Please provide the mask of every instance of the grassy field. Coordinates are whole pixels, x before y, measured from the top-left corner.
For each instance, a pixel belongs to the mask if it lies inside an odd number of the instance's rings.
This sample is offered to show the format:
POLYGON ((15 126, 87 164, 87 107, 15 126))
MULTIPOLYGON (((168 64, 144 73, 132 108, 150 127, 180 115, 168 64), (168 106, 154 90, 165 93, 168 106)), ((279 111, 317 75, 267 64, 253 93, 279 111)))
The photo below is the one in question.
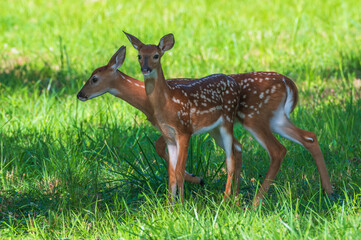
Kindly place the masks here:
POLYGON ((259 0, 233 1, 147 1, 66 0, 58 1, 2 0, 0 4, 0 238, 71 239, 131 239, 135 238, 166 239, 356 239, 361 237, 361 48, 361 4, 359 0, 299 1, 263 1, 259 0), (135 52, 121 30, 129 32, 147 43, 157 43, 162 36, 170 32, 175 35, 176 45, 164 56, 162 64, 166 77, 200 77, 215 73, 237 73, 255 71, 275 71, 287 75, 295 81, 300 91, 300 101, 291 118, 297 126, 315 132, 318 137, 332 182, 339 199, 329 199, 322 191, 316 167, 310 155, 305 149, 286 140, 280 140, 289 149, 277 178, 262 206, 252 211, 252 199, 269 166, 268 154, 240 125, 236 127, 235 134, 244 146, 240 197, 228 203, 222 202, 226 179, 223 153, 206 133, 192 138, 186 170, 206 179, 205 188, 187 183, 185 187, 185 205, 176 205, 172 213, 166 203, 167 172, 165 162, 155 153, 154 142, 160 135, 146 120, 143 114, 126 103, 107 94, 87 102, 79 102, 75 96, 95 68, 105 65, 116 50, 122 45, 127 45, 127 57, 121 71, 142 80, 135 52))

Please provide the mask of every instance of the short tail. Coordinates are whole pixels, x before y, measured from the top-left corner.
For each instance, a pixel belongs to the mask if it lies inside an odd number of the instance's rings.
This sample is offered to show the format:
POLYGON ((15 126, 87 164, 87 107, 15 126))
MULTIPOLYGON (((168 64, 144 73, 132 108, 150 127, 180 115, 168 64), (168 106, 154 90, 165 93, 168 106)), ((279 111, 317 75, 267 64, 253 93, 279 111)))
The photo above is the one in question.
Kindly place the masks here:
POLYGON ((297 104, 298 100, 298 91, 297 87, 294 82, 290 79, 284 76, 283 81, 285 85, 287 94, 285 103, 284 108, 286 115, 289 119, 289 114, 293 111, 297 104))

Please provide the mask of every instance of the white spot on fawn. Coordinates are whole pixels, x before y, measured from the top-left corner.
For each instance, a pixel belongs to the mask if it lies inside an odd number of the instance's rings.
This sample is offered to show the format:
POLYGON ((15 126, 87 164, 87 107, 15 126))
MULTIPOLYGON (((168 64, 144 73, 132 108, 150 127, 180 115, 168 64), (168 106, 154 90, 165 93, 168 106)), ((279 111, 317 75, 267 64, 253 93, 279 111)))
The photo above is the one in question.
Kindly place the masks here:
POLYGON ((276 87, 274 86, 272 86, 271 93, 274 93, 276 89, 276 87))
POLYGON ((267 96, 264 102, 264 103, 268 103, 268 102, 270 98, 270 96, 267 96))
POLYGON ((173 97, 172 96, 172 101, 179 104, 180 102, 180 100, 173 97))
POLYGON ((245 114, 241 112, 238 112, 238 116, 242 119, 246 118, 245 117, 245 114))

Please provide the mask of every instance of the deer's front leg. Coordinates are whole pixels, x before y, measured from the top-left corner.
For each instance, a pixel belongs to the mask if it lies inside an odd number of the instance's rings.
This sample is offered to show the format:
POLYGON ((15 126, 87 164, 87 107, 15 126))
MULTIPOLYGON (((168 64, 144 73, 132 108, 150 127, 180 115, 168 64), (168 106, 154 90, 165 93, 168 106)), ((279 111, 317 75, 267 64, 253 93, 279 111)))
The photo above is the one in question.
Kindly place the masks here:
POLYGON ((185 169, 188 151, 189 142, 190 138, 190 135, 186 134, 188 135, 183 135, 179 136, 177 141, 178 151, 178 158, 175 170, 176 179, 178 187, 179 196, 182 203, 184 202, 184 188, 183 190, 184 181, 185 169))
MULTIPOLYGON (((163 136, 161 136, 155 143, 155 148, 158 155, 164 159, 167 163, 168 165, 169 159, 168 155, 166 152, 167 145, 163 136)), ((202 178, 187 172, 186 170, 185 173, 184 179, 185 181, 197 184, 200 184, 202 187, 204 184, 204 182, 202 178)))
POLYGON ((177 184, 176 180, 175 169, 177 164, 178 152, 177 145, 174 143, 168 143, 167 145, 169 156, 168 167, 169 187, 168 197, 169 201, 170 204, 173 205, 173 200, 175 199, 176 193, 176 188, 177 184))

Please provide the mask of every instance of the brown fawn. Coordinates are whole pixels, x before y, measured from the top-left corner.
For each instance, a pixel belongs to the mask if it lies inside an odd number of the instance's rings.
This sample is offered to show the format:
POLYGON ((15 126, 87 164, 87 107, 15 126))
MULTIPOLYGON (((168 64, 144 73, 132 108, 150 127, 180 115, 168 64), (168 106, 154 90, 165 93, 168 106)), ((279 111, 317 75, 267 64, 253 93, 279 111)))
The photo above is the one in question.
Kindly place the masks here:
MULTIPOLYGON (((146 115, 148 121, 155 125, 155 120, 153 116, 153 110, 151 107, 145 92, 144 82, 131 77, 118 70, 118 68, 124 63, 126 52, 126 47, 122 45, 109 61, 107 65, 95 69, 88 80, 77 95, 77 98, 82 101, 86 101, 106 93, 109 93, 117 97, 122 99, 141 111, 146 115)), ((155 143, 156 152, 168 163, 168 156, 165 150, 166 146, 164 140, 161 136, 155 143)), ((186 170, 185 175, 186 181, 202 185, 204 184, 203 179, 192 174, 189 174, 186 170)), ((171 82, 178 82, 187 81, 187 79, 172 79, 171 82)), ((237 156, 241 158, 241 150, 237 156)), ((239 145, 237 149, 241 149, 241 145, 239 145)))
MULTIPOLYGON (((272 150, 272 146, 278 146, 281 144, 272 135, 270 141, 267 141, 267 136, 276 131, 271 126, 271 119, 274 123, 274 110, 285 106, 287 98, 289 103, 293 103, 291 108, 287 108, 288 114, 292 112, 298 101, 298 91, 292 80, 283 75, 272 72, 255 72, 230 75, 241 85, 243 99, 241 101, 237 116, 238 120, 255 136, 265 136, 263 137, 255 137, 268 152, 271 158, 271 162, 278 162, 280 166, 283 156, 277 155, 276 151, 272 150), (259 108, 253 108, 256 104, 259 108), (254 117, 255 121, 251 124, 254 117)), ((125 56, 125 47, 121 47, 114 55, 107 65, 96 69, 78 94, 78 98, 83 101, 93 98, 107 92, 126 101, 133 106, 137 108, 145 114, 148 120, 154 124, 153 113, 145 93, 144 86, 144 82, 132 78, 117 70, 123 63, 125 56)), ((329 196, 333 192, 324 162, 323 157, 314 134, 297 128, 291 124, 294 134, 294 139, 309 150, 315 160, 320 175, 323 188, 329 196), (314 142, 305 140, 304 137, 312 138, 314 142)), ((160 137, 156 142, 156 152, 164 159, 168 162, 168 156, 166 152, 166 146, 164 138, 160 137)), ((235 178, 239 180, 242 165, 241 146, 235 146, 236 165, 235 178)), ((201 179, 185 172, 185 180, 190 182, 201 183, 201 179)), ((172 79, 168 82, 180 83, 189 81, 191 79, 172 79)), ((254 200, 254 205, 258 204, 259 197, 263 196, 264 190, 254 200)), ((288 116, 286 115, 288 122, 289 122, 288 116)))
POLYGON ((241 95, 241 90, 239 84, 232 78, 223 74, 217 74, 194 80, 183 83, 170 84, 165 81, 161 64, 161 59, 165 52, 171 49, 174 44, 174 39, 173 34, 168 34, 161 39, 159 45, 145 45, 132 35, 126 34, 133 45, 138 51, 138 58, 145 81, 145 90, 156 119, 156 125, 159 129, 166 142, 169 156, 168 168, 170 201, 171 203, 176 195, 177 185, 179 196, 182 203, 184 200, 183 187, 186 162, 190 137, 194 134, 209 132, 225 151, 226 155, 227 175, 228 175, 225 193, 225 199, 229 197, 233 180, 235 176, 235 164, 233 145, 234 145, 233 126, 241 95))

